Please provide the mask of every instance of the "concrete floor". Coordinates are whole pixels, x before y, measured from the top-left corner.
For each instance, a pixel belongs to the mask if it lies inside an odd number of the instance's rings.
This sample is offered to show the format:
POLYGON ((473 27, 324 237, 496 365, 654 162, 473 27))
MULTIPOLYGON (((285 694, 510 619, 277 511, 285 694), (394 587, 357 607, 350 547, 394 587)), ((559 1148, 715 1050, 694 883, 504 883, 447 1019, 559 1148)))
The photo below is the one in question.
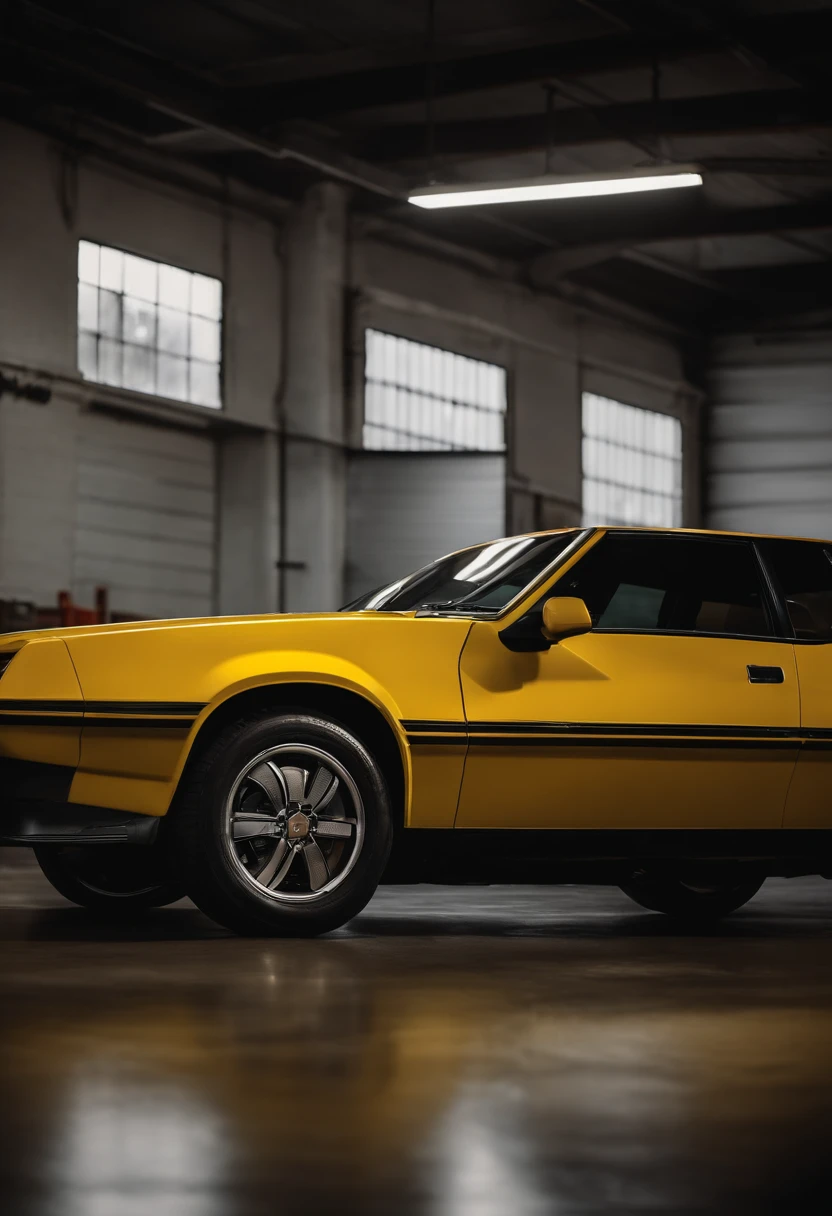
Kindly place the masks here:
POLYGON ((636 909, 618 891, 588 888, 387 888, 346 931, 312 942, 239 940, 223 932, 184 902, 127 925, 102 924, 64 902, 27 863, 2 871, 0 912, 0 1208, 12 1216, 283 1216, 357 1213, 370 1216, 568 1216, 576 1214, 801 1213, 828 1210, 832 1167, 832 887, 820 880, 770 881, 748 908, 712 932, 682 933, 662 918, 636 909))

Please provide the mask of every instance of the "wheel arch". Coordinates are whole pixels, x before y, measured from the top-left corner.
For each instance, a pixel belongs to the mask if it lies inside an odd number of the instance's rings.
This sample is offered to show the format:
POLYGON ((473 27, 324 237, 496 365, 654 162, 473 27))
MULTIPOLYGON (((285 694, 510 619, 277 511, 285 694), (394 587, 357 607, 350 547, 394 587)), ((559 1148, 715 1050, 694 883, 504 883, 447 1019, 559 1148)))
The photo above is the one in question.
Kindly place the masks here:
POLYGON ((174 811, 178 793, 186 782, 189 770, 204 750, 233 722, 244 716, 272 710, 277 712, 293 710, 321 714, 330 718, 353 734, 367 749, 379 765, 387 783, 391 799, 395 831, 404 826, 409 805, 411 781, 410 757, 404 734, 382 706, 364 694, 337 684, 317 680, 290 680, 259 685, 236 692, 209 709, 192 739, 178 775, 170 809, 174 811))

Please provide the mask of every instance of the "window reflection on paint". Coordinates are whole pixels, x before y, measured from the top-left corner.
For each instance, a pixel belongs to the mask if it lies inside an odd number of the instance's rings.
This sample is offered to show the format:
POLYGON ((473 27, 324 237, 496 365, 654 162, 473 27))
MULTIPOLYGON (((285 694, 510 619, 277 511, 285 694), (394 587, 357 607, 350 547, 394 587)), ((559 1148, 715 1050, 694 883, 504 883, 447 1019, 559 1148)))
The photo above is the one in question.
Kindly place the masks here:
POLYGON ((227 1136, 220 1116, 177 1087, 162 1083, 141 1083, 123 1075, 117 1065, 98 1075, 83 1075, 71 1086, 58 1128, 59 1140, 49 1173, 50 1188, 55 1196, 55 1211, 64 1216, 144 1216, 150 1210, 154 1216, 225 1216, 222 1190, 227 1184, 227 1136))

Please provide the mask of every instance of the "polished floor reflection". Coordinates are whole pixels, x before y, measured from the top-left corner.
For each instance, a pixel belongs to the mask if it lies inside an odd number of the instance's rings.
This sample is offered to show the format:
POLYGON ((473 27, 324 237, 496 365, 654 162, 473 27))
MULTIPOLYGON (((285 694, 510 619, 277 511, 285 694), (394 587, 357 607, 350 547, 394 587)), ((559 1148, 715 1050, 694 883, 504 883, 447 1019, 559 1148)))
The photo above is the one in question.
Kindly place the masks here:
POLYGON ((770 881, 748 908, 710 933, 683 933, 612 891, 589 888, 388 888, 346 930, 313 942, 239 940, 221 931, 185 902, 128 924, 102 924, 62 901, 27 863, 0 871, 0 1209, 16 1216, 283 1216, 356 1213, 371 1216, 567 1216, 678 1213, 774 1214, 825 1210, 832 1181, 832 885, 819 880, 770 881))

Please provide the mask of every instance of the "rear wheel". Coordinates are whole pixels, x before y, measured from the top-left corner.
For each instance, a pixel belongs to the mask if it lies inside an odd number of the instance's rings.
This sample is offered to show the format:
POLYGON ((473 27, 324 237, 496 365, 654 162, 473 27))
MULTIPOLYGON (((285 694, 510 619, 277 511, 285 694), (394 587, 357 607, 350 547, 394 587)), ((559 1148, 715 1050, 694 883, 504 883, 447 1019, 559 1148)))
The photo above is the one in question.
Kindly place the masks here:
POLYGON ((339 927, 362 910, 374 892, 388 859, 392 835, 389 799, 382 772, 363 744, 337 723, 307 713, 267 713, 235 723, 200 758, 187 778, 173 821, 174 837, 189 896, 206 914, 235 931, 245 935, 311 936, 339 927))
POLYGON ((683 880, 674 876, 644 875, 635 877, 621 887, 622 891, 642 907, 687 921, 703 921, 719 919, 733 912, 748 902, 760 889, 764 880, 760 878, 727 879, 720 881, 705 881, 683 880))
POLYGON ((124 913, 163 906, 184 897, 184 888, 169 874, 165 858, 156 846, 101 845, 81 846, 46 845, 35 848, 34 852, 44 874, 54 888, 69 901, 90 909, 124 913))

